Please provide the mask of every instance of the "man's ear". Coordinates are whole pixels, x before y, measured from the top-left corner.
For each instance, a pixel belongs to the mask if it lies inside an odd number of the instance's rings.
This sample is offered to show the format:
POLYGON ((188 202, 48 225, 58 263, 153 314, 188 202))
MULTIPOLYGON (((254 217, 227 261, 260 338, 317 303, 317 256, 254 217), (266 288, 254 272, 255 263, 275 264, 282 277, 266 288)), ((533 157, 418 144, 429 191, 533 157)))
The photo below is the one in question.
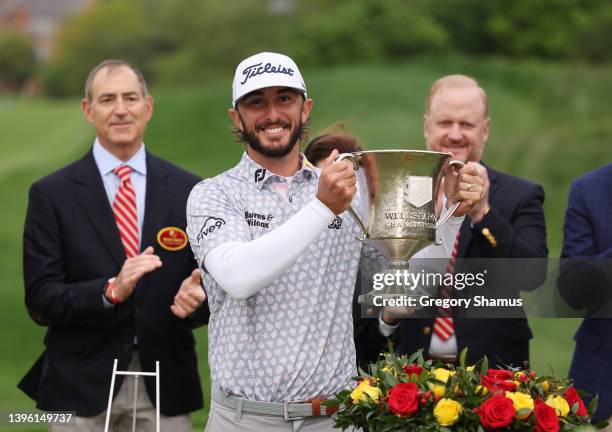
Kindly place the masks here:
POLYGON ((301 115, 301 119, 302 123, 305 123, 310 118, 310 114, 313 107, 314 102, 311 98, 307 98, 304 102, 302 106, 301 115))
POLYGON ((237 129, 241 130, 239 131, 244 131, 244 130, 241 118, 237 110, 238 109, 230 108, 228 111, 229 116, 230 116, 234 123, 237 129))
POLYGON ((486 143, 488 139, 490 130, 490 119, 488 116, 485 121, 483 133, 483 143, 486 143))
POLYGON ((83 98, 81 104, 82 110, 85 118, 88 122, 93 123, 93 120, 91 114, 91 103, 85 98, 83 98))
POLYGON ((145 107, 147 114, 147 120, 148 122, 151 118, 153 114, 154 106, 154 101, 152 96, 151 95, 147 95, 145 101, 145 107))
POLYGON ((425 140, 427 143, 429 133, 429 129, 430 123, 429 118, 427 114, 426 113, 423 117, 423 131, 425 140))

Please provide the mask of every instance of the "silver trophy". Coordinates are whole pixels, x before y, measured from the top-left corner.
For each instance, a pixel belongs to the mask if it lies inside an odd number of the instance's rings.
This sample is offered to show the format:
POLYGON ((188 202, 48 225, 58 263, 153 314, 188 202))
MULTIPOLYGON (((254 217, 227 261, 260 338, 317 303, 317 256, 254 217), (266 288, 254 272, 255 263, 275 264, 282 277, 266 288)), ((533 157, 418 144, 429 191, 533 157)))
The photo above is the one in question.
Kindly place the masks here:
MULTIPOLYGON (((407 267, 408 260, 417 252, 436 241, 436 232, 448 219, 461 203, 454 203, 447 213, 444 219, 438 220, 436 214, 437 196, 446 167, 450 164, 460 168, 466 165, 462 161, 452 160, 452 154, 428 151, 406 150, 375 150, 340 154, 336 160, 351 160, 356 170, 362 170, 360 185, 361 191, 361 199, 359 203, 354 203, 348 210, 363 232, 359 239, 371 245, 383 254, 389 261, 388 271, 407 267)), ((382 291, 372 291, 359 297, 359 303, 372 304, 374 296, 391 297, 416 295, 403 287, 394 285, 382 291)))

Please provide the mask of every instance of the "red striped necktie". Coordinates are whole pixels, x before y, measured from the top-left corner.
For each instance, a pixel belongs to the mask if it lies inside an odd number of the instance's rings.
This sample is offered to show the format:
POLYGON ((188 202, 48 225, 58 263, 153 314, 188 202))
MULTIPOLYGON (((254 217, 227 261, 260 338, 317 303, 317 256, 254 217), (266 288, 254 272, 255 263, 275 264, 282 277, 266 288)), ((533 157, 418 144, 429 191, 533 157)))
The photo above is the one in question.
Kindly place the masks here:
MULTIPOLYGON (((433 331, 442 341, 448 340, 455 332, 453 319, 452 316, 452 312, 449 308, 437 307, 437 316, 434 322, 433 331)), ((458 232, 446 270, 446 274, 453 274, 456 262, 460 235, 458 232)), ((439 294, 439 298, 451 298, 453 285, 451 284, 444 284, 440 287, 439 294)))
POLYGON ((113 212, 119 231, 125 253, 128 258, 139 254, 139 241, 138 232, 139 232, 137 215, 136 196, 135 190, 130 178, 132 170, 128 165, 121 165, 113 170, 120 179, 120 186, 115 196, 113 207, 113 212))

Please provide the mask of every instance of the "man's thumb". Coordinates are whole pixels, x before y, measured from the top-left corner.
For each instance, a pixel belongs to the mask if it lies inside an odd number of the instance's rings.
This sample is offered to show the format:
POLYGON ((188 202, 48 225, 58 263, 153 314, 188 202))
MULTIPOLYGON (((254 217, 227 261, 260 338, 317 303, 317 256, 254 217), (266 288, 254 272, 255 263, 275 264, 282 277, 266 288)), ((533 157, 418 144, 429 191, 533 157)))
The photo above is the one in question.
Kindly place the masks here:
POLYGON ((323 164, 323 168, 326 168, 332 165, 332 164, 338 155, 339 154, 338 150, 334 149, 330 154, 324 161, 323 164))
POLYGON ((192 272, 191 277, 193 283, 199 284, 201 280, 201 274, 199 269, 194 269, 192 272))

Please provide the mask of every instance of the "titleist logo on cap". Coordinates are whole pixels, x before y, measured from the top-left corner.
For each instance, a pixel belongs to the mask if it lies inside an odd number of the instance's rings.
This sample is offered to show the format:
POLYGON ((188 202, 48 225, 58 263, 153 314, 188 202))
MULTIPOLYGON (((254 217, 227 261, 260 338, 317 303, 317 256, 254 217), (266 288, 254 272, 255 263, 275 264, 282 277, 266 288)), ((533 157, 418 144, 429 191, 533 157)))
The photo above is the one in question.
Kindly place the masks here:
POLYGON ((266 63, 263 67, 261 62, 256 64, 246 67, 243 71, 244 80, 239 84, 244 85, 250 78, 267 73, 285 74, 293 77, 294 71, 291 67, 287 68, 281 65, 275 66, 270 63, 266 63))

